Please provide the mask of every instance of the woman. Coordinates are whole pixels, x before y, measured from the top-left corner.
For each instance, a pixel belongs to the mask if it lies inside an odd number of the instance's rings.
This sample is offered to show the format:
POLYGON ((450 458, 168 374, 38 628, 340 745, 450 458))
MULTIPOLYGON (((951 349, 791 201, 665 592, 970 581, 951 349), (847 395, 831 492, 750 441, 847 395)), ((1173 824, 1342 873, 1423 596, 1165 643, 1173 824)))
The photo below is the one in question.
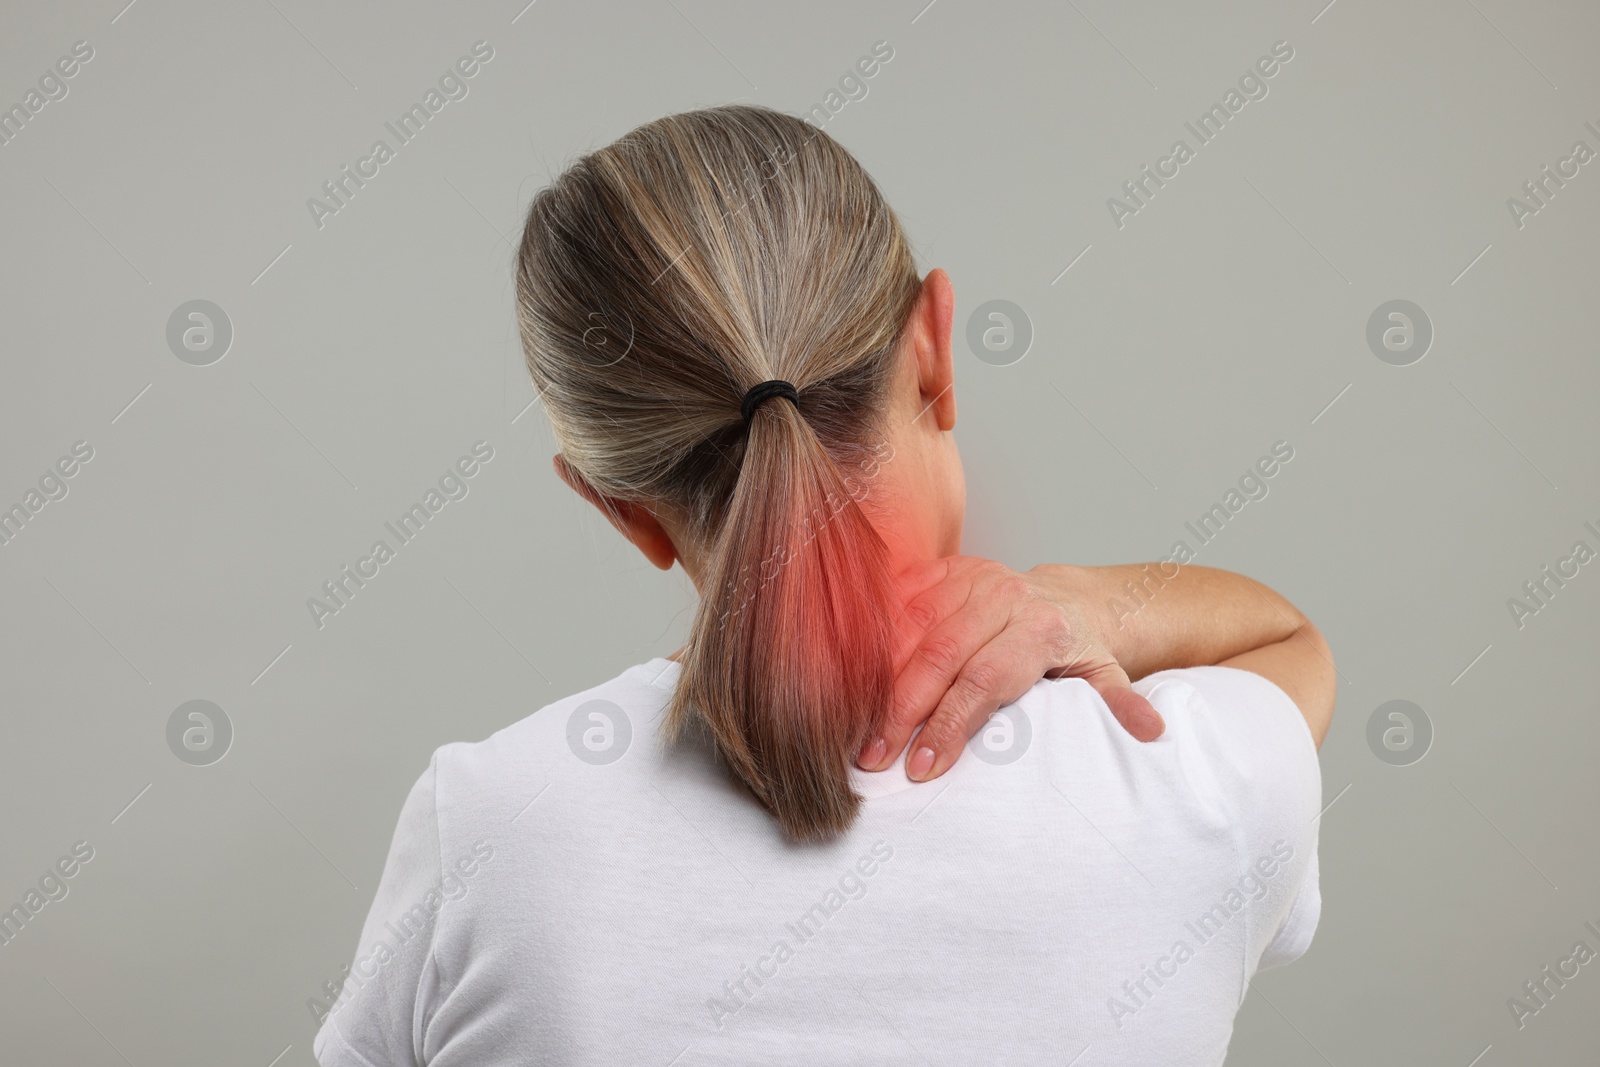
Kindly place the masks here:
POLYGON ((725 107, 665 117, 576 162, 532 203, 518 259, 519 317, 530 370, 560 444, 556 471, 659 568, 682 564, 702 596, 687 646, 544 709, 479 743, 443 746, 408 797, 349 978, 316 1040, 322 1064, 1218 1064, 1251 975, 1304 952, 1318 917, 1315 819, 1321 795, 1316 753, 1333 708, 1332 660, 1316 628, 1279 596, 1234 574, 1191 567, 1036 568, 1024 575, 959 553, 965 488, 953 437, 952 284, 939 269, 920 279, 897 220, 857 161, 818 128, 760 107, 725 107))

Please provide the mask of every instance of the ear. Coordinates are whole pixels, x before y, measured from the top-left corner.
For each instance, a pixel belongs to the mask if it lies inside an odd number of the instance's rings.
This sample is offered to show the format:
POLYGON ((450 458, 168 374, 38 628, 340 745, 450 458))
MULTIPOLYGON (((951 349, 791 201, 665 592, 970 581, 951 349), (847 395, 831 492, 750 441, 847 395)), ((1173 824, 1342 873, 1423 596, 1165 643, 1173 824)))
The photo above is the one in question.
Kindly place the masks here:
POLYGON ((925 276, 911 314, 910 330, 912 349, 917 365, 920 409, 932 413, 939 431, 952 430, 957 420, 953 373, 952 336, 954 309, 953 287, 945 270, 936 267, 925 276))
POLYGON ((592 485, 558 453, 553 458, 554 470, 565 483, 604 514, 613 526, 657 567, 669 571, 678 557, 674 543, 665 529, 652 513, 637 503, 622 500, 603 494, 592 485))

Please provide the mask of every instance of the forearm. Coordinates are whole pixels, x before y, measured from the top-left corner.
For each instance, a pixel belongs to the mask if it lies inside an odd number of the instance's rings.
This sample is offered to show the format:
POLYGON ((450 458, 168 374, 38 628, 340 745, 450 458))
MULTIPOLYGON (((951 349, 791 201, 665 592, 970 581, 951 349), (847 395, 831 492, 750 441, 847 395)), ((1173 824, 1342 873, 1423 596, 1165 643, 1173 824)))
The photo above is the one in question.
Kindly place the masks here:
POLYGON ((1274 590, 1245 576, 1220 569, 1170 563, 1099 566, 1042 565, 1029 572, 1046 594, 1064 605, 1071 603, 1091 622, 1118 662, 1133 680, 1163 669, 1215 664, 1250 651, 1286 640, 1310 624, 1304 615, 1274 590))

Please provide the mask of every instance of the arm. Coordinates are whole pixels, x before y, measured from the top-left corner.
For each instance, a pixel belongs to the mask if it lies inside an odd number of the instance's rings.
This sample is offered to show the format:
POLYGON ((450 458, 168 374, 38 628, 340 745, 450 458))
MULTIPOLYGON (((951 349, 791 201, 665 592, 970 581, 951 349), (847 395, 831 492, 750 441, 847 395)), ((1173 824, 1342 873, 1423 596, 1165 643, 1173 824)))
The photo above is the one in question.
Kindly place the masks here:
POLYGON ((1218 665, 1238 668, 1256 673, 1277 684, 1299 708, 1319 750, 1330 724, 1335 705, 1336 675, 1329 646, 1315 626, 1308 620, 1285 639, 1223 660, 1218 665))
POLYGON ((1144 742, 1160 736, 1165 726, 1149 702, 1130 688, 1131 680, 1165 669, 1207 665, 1231 666, 1255 672, 1279 685, 1299 707, 1319 747, 1333 710, 1334 671, 1326 643, 1307 618, 1273 590, 1244 576, 1212 568, 1157 563, 1100 567, 1044 565, 1021 574, 993 561, 972 557, 950 557, 917 565, 897 576, 903 607, 896 619, 895 701, 881 737, 869 739, 858 760, 868 770, 884 770, 904 751, 913 730, 921 726, 914 752, 907 756, 907 775, 918 781, 940 776, 959 758, 963 746, 997 708, 1014 700, 1042 677, 1078 677, 1090 683, 1131 736, 1144 742))
POLYGON ((1318 629, 1279 593, 1243 575, 1213 568, 1157 563, 1100 567, 1044 565, 1027 572, 1054 602, 1085 604, 1090 623, 1110 653, 1133 680, 1164 669, 1204 665, 1230 666, 1258 673, 1279 686, 1297 704, 1319 748, 1328 729, 1334 706, 1336 679, 1330 649, 1318 629))

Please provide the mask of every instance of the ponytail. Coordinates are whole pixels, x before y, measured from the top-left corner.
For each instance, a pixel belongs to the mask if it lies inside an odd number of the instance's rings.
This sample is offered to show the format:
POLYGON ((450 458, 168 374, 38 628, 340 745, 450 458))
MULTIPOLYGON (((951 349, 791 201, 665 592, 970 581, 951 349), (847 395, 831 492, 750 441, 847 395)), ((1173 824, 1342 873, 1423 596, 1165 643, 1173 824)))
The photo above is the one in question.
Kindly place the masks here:
POLYGON ((850 785, 849 770, 866 738, 875 735, 888 711, 893 683, 887 551, 861 507, 865 484, 845 477, 794 404, 779 401, 762 405, 753 415, 739 475, 724 522, 707 560, 703 595, 667 718, 666 733, 671 738, 695 716, 706 726, 721 757, 795 840, 827 839, 850 826, 861 800, 850 785))

